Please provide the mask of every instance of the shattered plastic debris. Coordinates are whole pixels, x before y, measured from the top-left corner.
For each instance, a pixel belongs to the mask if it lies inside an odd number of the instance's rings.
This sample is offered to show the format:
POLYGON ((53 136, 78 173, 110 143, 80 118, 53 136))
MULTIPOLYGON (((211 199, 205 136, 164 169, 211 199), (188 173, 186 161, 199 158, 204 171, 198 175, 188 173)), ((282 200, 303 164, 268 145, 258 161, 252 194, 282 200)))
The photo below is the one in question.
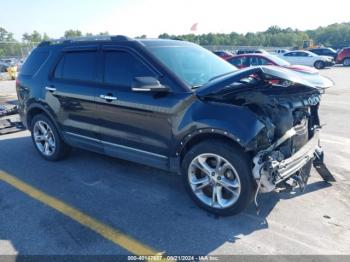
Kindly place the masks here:
MULTIPOLYGON (((4 119, 0 119, 0 135, 17 132, 21 131, 25 129, 22 123, 18 121, 13 121, 10 119, 2 118, 4 119)), ((17 114, 18 112, 18 107, 14 105, 0 105, 0 118, 3 117, 17 114)))
POLYGON ((16 105, 10 105, 4 104, 0 104, 0 117, 16 114, 18 113, 18 106, 16 105))

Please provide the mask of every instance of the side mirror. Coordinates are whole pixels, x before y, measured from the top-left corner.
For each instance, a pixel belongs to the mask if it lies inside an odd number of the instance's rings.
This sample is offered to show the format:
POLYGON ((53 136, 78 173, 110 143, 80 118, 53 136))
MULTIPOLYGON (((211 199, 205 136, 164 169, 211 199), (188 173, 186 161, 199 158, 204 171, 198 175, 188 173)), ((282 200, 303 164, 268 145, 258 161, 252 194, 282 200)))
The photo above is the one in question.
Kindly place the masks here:
POLYGON ((139 92, 150 92, 163 93, 168 92, 170 91, 169 87, 162 85, 156 78, 152 77, 136 77, 133 79, 132 86, 132 91, 139 92))

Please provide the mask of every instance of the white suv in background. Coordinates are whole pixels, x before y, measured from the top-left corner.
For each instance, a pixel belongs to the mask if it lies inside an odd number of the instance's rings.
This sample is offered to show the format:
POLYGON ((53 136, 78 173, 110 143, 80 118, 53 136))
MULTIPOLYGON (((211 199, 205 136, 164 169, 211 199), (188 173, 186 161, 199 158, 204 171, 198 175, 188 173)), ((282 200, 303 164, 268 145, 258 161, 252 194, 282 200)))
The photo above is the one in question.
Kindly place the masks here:
POLYGON ((324 56, 320 56, 313 53, 309 51, 299 50, 295 51, 292 51, 277 55, 292 64, 304 65, 309 66, 313 66, 318 69, 321 69, 327 66, 333 66, 335 63, 333 58, 332 57, 324 56))

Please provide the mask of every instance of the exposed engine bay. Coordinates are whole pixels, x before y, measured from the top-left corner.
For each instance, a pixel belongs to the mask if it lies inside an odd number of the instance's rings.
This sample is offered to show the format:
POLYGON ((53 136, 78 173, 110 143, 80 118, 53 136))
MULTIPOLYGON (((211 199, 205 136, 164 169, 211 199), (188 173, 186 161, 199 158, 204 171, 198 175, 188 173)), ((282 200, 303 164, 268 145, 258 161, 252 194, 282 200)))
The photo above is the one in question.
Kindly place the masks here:
POLYGON ((257 185, 256 197, 259 192, 269 192, 279 187, 292 189, 298 185, 302 191, 308 180, 312 164, 319 170, 324 171, 320 173, 324 180, 330 181, 335 180, 323 164, 323 152, 319 140, 319 132, 321 128, 318 112, 322 94, 324 90, 316 87, 303 80, 294 82, 272 74, 262 68, 251 74, 235 81, 223 89, 210 96, 211 100, 249 108, 265 126, 251 142, 246 150, 252 154, 253 163, 252 168, 252 173, 257 185))

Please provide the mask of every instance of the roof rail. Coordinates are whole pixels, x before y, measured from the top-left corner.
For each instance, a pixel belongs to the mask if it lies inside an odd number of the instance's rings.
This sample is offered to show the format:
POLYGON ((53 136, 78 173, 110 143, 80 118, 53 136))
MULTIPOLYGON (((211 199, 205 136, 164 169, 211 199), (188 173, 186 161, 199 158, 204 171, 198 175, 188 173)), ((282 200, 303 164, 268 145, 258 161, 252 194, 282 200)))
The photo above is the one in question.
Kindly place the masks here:
POLYGON ((93 36, 75 37, 67 38, 63 37, 58 39, 49 39, 51 40, 41 42, 37 47, 41 47, 55 44, 70 43, 82 41, 113 41, 118 42, 131 41, 132 39, 126 36, 120 35, 115 35, 111 36, 107 35, 96 35, 98 36, 93 36))

